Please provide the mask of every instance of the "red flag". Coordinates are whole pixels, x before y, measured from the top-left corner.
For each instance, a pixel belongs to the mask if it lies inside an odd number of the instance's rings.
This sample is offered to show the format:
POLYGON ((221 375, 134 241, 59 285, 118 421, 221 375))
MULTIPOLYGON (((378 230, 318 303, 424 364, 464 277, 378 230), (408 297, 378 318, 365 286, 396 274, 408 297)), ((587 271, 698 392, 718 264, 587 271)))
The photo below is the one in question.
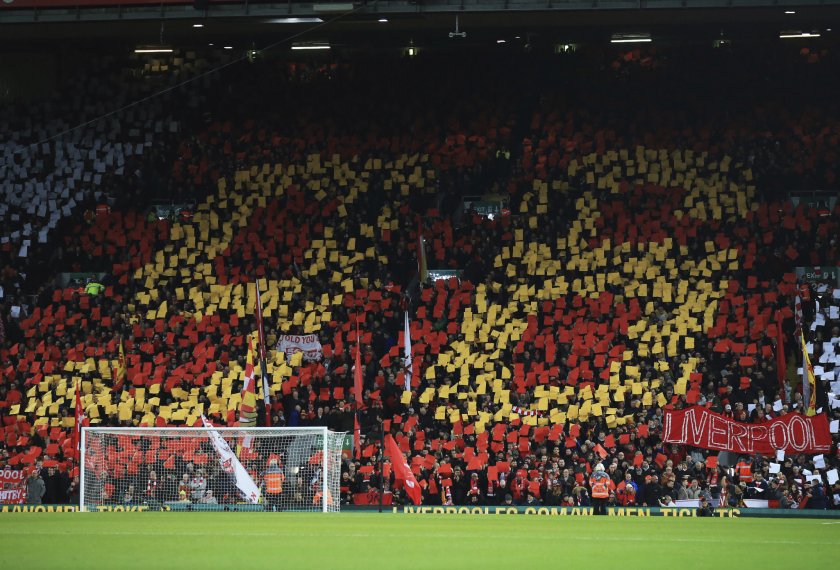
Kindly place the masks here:
POLYGON ((354 408, 355 412, 354 419, 354 445, 356 452, 356 459, 360 459, 360 425, 358 417, 358 411, 362 401, 362 395, 363 383, 361 362, 360 349, 360 343, 359 326, 357 320, 356 324, 357 336, 357 342, 355 358, 354 373, 354 386, 353 390, 354 396, 354 408))
POLYGON ((256 294, 255 305, 255 314, 258 331, 258 337, 259 345, 258 349, 260 362, 263 392, 263 397, 265 412, 265 427, 271 427, 271 413, 270 393, 267 368, 266 359, 265 335, 264 331, 261 298, 258 278, 255 283, 256 294))
POLYGON ((784 346, 784 340, 782 328, 782 324, 783 318, 780 312, 776 312, 776 342, 777 340, 776 349, 777 377, 779 385, 779 396, 782 401, 785 401, 785 393, 784 384, 786 373, 786 358, 784 346))
POLYGON ((385 440, 385 448, 386 456, 390 459, 396 480, 402 483, 407 494, 415 505, 421 504, 422 500, 422 494, 421 489, 402 453, 391 435, 386 435, 385 440))
POLYGON ((359 339, 358 322, 357 325, 357 344, 355 357, 354 378, 354 395, 357 408, 362 404, 363 392, 363 381, 361 361, 360 350, 360 343, 359 339))
POLYGON ((360 424, 358 418, 358 413, 356 413, 354 419, 354 438, 355 460, 361 460, 361 452, 360 429, 360 424))
POLYGON ((75 427, 73 437, 73 449, 76 459, 80 459, 79 449, 81 440, 81 429, 84 418, 84 411, 81 399, 81 382, 76 382, 76 389, 75 414, 75 427))

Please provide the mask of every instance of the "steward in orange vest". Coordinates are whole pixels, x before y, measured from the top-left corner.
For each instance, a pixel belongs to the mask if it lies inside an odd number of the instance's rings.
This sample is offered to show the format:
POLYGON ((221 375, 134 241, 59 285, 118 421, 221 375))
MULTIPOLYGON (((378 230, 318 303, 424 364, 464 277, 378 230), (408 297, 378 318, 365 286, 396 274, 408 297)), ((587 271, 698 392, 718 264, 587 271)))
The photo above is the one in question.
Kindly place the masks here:
POLYGON ((606 506, 610 492, 615 490, 615 485, 606 472, 602 463, 598 463, 589 480, 594 511, 593 515, 606 515, 606 506))
POLYGON ((283 491, 283 485, 285 481, 285 475, 282 468, 278 464, 277 459, 271 459, 268 468, 264 477, 265 491, 265 503, 266 509, 274 511, 281 510, 281 502, 283 491))
POLYGON ((746 459, 742 459, 735 465, 735 471, 738 477, 740 482, 750 484, 753 480, 752 467, 750 462, 746 459))

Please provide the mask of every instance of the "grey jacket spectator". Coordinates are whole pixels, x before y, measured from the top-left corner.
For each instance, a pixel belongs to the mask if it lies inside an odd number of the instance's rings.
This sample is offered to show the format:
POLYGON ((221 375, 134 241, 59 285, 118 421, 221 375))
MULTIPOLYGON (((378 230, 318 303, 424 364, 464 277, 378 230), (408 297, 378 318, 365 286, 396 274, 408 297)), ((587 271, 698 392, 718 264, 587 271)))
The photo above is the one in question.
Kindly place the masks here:
POLYGON ((698 486, 696 479, 689 485, 683 486, 679 489, 678 494, 678 500, 695 500, 699 499, 702 492, 702 489, 698 486))
POLYGON ((38 505, 42 504, 42 499, 46 491, 46 487, 44 481, 36 471, 35 473, 31 474, 27 482, 27 489, 26 504, 33 505, 38 505))

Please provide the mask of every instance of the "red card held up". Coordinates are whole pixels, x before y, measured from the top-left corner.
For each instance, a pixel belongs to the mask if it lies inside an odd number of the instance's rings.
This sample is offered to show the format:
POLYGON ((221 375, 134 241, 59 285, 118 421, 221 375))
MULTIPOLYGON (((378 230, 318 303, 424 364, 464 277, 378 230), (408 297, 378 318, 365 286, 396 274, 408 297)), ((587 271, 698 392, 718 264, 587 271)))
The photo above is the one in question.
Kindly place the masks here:
POLYGON ((603 459, 607 457, 608 453, 601 444, 596 444, 594 450, 595 448, 596 453, 603 459))
POLYGON ((473 457, 468 463, 466 468, 470 471, 477 471, 482 469, 483 465, 480 459, 473 457))

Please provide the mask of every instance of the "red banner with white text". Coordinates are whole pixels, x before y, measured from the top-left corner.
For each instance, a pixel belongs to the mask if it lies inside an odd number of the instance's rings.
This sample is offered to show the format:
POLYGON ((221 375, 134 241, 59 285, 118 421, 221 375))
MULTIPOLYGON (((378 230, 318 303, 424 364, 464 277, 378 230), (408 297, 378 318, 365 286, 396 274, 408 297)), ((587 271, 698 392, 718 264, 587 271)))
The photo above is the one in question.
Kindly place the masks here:
POLYGON ((665 417, 663 440, 668 443, 683 444, 710 450, 726 451, 750 455, 755 454, 773 455, 777 450, 783 450, 787 453, 821 453, 830 451, 832 444, 828 421, 824 413, 809 418, 793 412, 761 423, 742 423, 699 406, 694 406, 684 410, 666 410, 665 417))
POLYGON ((4 469, 0 471, 0 504, 19 504, 24 502, 25 494, 25 472, 21 470, 4 469))

